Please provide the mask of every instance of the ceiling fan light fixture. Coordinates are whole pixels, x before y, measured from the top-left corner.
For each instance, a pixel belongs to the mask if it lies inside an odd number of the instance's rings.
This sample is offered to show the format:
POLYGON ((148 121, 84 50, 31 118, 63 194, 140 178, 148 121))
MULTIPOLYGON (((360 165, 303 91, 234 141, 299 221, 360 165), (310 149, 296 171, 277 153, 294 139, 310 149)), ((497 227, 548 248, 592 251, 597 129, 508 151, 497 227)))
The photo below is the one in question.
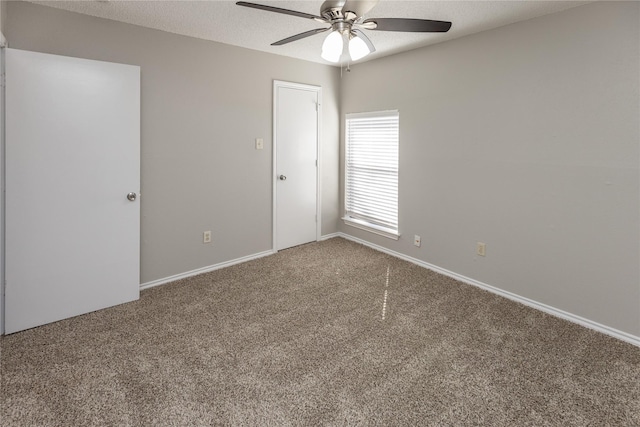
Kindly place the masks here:
POLYGON ((366 56, 371 52, 369 48, 362 38, 356 36, 352 36, 349 41, 349 53, 352 61, 356 61, 366 56))
POLYGON ((339 62, 343 49, 343 39, 342 34, 338 31, 332 31, 325 39, 323 43, 321 57, 327 61, 335 63, 339 62))

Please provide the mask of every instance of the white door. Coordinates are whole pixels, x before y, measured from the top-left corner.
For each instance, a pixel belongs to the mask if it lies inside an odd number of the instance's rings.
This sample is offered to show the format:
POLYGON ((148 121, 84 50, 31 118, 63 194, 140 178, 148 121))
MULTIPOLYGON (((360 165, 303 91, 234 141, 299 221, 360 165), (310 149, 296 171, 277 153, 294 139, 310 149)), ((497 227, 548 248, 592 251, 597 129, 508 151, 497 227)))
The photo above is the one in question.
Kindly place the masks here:
POLYGON ((5 332, 10 333, 126 302, 139 299, 139 200, 128 201, 127 193, 140 193, 140 67, 6 49, 6 257, 5 332))
POLYGON ((274 168, 275 174, 275 197, 274 246, 278 250, 318 240, 318 155, 320 98, 321 94, 319 87, 276 81, 274 85, 274 134, 275 156, 274 168))

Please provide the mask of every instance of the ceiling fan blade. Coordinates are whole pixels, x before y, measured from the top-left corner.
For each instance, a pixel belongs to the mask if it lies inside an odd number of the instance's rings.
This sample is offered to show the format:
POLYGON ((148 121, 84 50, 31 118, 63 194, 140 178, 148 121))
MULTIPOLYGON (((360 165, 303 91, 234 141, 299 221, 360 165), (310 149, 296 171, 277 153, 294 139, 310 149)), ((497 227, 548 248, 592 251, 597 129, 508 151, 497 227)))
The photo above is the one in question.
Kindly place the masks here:
POLYGON ((378 0, 346 0, 346 1, 342 9, 343 16, 348 12, 353 12, 357 17, 361 17, 370 11, 378 2, 378 0))
POLYGON ((416 32, 447 32, 451 27, 452 23, 447 21, 442 21, 402 18, 371 18, 366 20, 362 23, 365 24, 372 22, 376 24, 375 28, 365 27, 374 30, 387 31, 416 32))
POLYGON ((371 54, 372 53, 376 51, 376 50, 373 44, 369 38, 364 34, 364 32, 356 28, 353 28, 352 31, 355 34, 363 40, 369 49, 371 54))
POLYGON ((253 3, 240 1, 235 4, 238 5, 258 9, 273 12, 285 14, 304 18, 311 19, 322 22, 326 22, 326 20, 322 17, 302 12, 270 6, 253 3))
POLYGON ((314 35, 320 33, 327 31, 331 29, 331 27, 327 28, 320 28, 301 33, 281 40, 273 43, 270 45, 275 46, 282 45, 314 35))

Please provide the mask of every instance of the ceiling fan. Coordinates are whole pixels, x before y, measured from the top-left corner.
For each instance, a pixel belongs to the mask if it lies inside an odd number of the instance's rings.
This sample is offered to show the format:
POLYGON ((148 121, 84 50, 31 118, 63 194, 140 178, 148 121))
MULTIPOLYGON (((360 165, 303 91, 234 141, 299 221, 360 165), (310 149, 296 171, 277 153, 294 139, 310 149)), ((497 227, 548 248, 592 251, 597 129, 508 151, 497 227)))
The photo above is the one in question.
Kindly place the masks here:
POLYGON ((282 45, 327 31, 332 30, 323 43, 321 56, 326 60, 335 63, 339 62, 344 46, 344 39, 348 39, 348 49, 351 60, 356 61, 375 51, 375 47, 362 30, 394 31, 407 32, 446 32, 451 28, 452 22, 420 19, 402 18, 367 18, 363 17, 378 3, 378 0, 327 0, 321 6, 319 16, 297 11, 242 1, 236 2, 237 5, 310 19, 321 23, 330 24, 330 27, 313 29, 275 42, 270 45, 277 46, 282 45))

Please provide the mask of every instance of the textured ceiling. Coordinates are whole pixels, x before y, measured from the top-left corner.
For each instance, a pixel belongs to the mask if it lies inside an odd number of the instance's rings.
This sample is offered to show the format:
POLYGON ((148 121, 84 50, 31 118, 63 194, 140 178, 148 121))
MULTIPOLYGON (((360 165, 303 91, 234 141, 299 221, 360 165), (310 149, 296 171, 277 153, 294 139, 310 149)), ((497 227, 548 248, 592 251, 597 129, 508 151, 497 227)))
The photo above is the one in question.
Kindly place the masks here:
MULTIPOLYGON (((39 4, 165 31, 315 62, 330 64, 320 58, 321 46, 326 33, 313 36, 282 46, 269 46, 273 42, 309 30, 328 26, 311 20, 238 6, 232 1, 223 0, 205 1, 131 1, 113 0, 109 1, 32 1, 39 4)), ((382 0, 368 13, 367 17, 419 18, 450 21, 454 24, 449 32, 436 34, 365 31, 375 46, 377 51, 360 62, 452 39, 577 6, 590 1, 548 1, 544 0, 480 1, 429 1, 382 0)), ((273 0, 249 0, 254 2, 318 15, 322 0, 289 1, 273 0)))

